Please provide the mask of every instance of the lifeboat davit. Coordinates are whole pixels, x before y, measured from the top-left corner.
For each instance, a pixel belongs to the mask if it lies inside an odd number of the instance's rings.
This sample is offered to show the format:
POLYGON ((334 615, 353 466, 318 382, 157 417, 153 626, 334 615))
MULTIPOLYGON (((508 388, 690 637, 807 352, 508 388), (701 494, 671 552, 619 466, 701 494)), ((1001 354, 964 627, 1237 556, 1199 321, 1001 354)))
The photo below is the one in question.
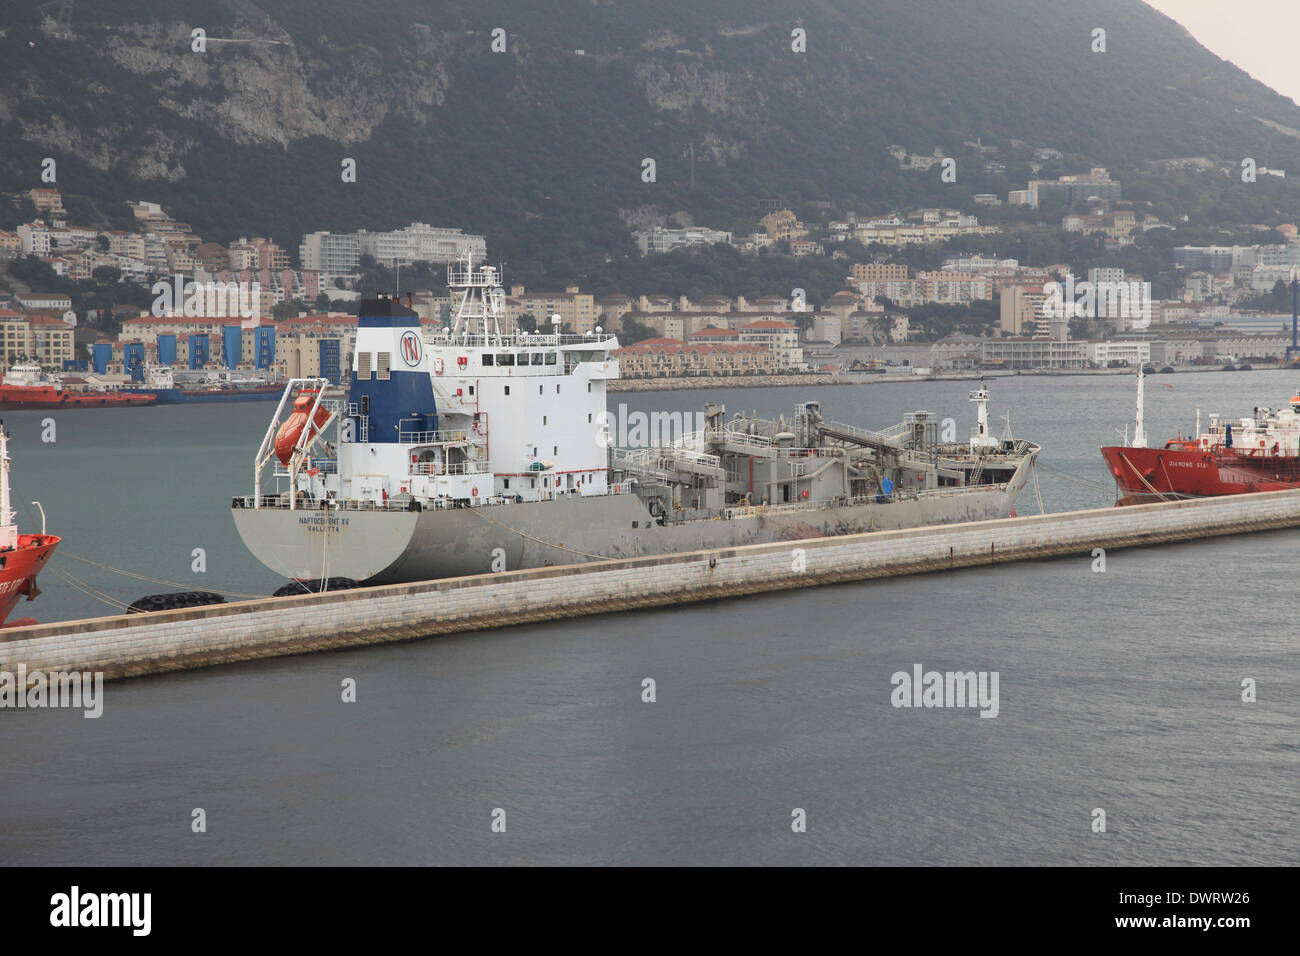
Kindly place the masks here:
MULTIPOLYGON (((304 428, 307 424, 311 408, 316 399, 316 391, 303 391, 294 401, 293 411, 288 419, 280 426, 275 439, 275 453, 282 465, 288 465, 304 428)), ((329 413, 323 407, 317 409, 311 434, 304 446, 308 445, 319 436, 324 425, 329 420, 329 413)))

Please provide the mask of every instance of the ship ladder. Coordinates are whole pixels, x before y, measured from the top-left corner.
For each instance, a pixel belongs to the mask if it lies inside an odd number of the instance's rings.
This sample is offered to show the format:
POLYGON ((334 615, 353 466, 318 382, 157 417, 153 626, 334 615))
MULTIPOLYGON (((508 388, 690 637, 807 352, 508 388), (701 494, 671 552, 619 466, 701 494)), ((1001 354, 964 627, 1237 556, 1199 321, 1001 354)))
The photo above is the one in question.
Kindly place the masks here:
POLYGON ((981 455, 978 460, 975 468, 970 474, 967 484, 971 486, 979 484, 985 462, 985 456, 981 455))

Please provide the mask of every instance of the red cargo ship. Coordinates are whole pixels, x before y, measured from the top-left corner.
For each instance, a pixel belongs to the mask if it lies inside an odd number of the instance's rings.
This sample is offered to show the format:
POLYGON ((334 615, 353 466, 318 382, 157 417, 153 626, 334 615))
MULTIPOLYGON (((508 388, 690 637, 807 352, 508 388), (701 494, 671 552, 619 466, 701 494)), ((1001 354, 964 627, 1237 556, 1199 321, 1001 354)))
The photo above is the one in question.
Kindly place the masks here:
POLYGON ((1142 377, 1139 372, 1137 425, 1133 445, 1105 447, 1100 450, 1116 482, 1119 505, 1300 488, 1300 394, 1292 397, 1284 409, 1256 407, 1253 416, 1230 422, 1211 414, 1208 431, 1200 432, 1199 411, 1196 436, 1170 440, 1161 448, 1146 448, 1142 419, 1142 377))
POLYGON ((35 620, 28 618, 7 622, 8 615, 21 597, 32 600, 40 593, 36 586, 36 576, 45 566, 61 539, 50 534, 20 534, 14 524, 10 503, 9 475, 10 461, 7 451, 7 437, 0 420, 0 627, 12 627, 36 624, 35 620))
POLYGON ((43 410, 76 408, 137 406, 154 404, 157 396, 147 393, 125 394, 106 389, 75 389, 64 387, 63 381, 47 379, 37 365, 18 365, 9 370, 0 386, 0 410, 43 410))

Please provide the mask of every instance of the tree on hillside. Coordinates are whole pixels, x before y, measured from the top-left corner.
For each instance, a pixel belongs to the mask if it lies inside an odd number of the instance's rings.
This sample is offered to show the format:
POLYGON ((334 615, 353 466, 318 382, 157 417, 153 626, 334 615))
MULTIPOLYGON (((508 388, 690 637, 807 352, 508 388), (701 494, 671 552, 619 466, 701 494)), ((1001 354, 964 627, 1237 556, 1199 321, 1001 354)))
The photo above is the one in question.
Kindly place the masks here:
POLYGON ((1289 313, 1292 308, 1292 293, 1287 283, 1279 278, 1268 293, 1252 296, 1244 297, 1237 302, 1238 309, 1270 313, 1278 312, 1289 313))
POLYGON ((294 318, 307 310, 306 304, 297 299, 291 299, 275 304, 272 308, 272 318, 277 321, 282 321, 289 318, 294 318))
POLYGON ((58 275, 50 265, 34 254, 25 257, 15 258, 9 263, 8 270, 9 274, 29 287, 32 291, 51 292, 62 292, 70 294, 75 291, 75 284, 69 280, 58 275))
POLYGON ((625 317, 620 322, 620 331, 618 337, 621 345, 628 345, 656 337, 656 332, 651 327, 633 318, 625 317))
POLYGON ((364 298, 370 298, 382 293, 394 293, 396 289, 396 277, 392 271, 381 265, 370 255, 361 255, 359 263, 359 268, 361 275, 356 284, 355 288, 364 298))

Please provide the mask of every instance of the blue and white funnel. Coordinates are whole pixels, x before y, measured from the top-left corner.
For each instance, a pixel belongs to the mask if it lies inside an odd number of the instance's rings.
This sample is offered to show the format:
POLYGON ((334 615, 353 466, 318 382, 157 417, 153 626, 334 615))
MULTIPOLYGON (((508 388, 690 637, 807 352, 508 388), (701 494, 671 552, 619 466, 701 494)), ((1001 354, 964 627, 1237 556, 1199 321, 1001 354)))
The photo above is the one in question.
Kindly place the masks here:
POLYGON ((355 435, 364 435, 369 443, 399 442, 402 435, 438 430, 437 407, 431 383, 429 362, 417 314, 390 297, 362 300, 360 307, 357 338, 353 357, 348 401, 356 426, 355 435))

